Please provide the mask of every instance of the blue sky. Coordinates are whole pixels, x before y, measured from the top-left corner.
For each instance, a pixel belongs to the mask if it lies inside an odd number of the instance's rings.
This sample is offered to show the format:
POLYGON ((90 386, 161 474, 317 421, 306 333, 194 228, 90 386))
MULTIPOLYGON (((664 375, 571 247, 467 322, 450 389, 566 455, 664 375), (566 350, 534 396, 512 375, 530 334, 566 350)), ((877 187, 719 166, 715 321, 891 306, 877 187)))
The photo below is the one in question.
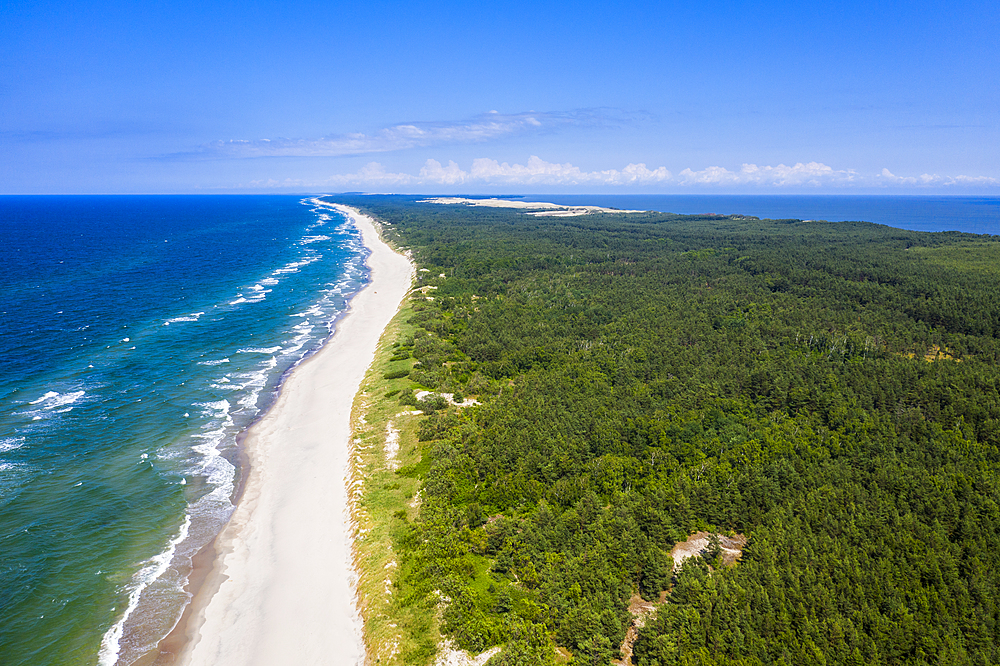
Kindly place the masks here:
POLYGON ((57 2, 6 0, 0 4, 0 193, 285 191, 715 193, 1000 193, 1000 9, 988 2, 671 3, 545 2, 324 3, 230 2, 203 3, 57 2))

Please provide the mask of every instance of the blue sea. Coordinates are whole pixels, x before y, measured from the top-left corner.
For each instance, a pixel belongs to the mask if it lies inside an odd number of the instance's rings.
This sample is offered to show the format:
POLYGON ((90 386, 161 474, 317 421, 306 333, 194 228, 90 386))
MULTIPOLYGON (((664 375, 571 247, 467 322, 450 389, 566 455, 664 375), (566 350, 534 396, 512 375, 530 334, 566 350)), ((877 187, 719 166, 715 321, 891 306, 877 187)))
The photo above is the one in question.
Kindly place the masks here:
POLYGON ((271 404, 283 375, 324 342, 351 296, 367 282, 366 251, 357 230, 337 213, 299 197, 275 196, 0 197, 0 579, 0 662, 6 666, 56 664, 128 664, 154 647, 175 623, 188 597, 184 588, 192 556, 212 539, 229 516, 240 475, 239 435, 271 404))
POLYGON ((832 221, 863 221, 916 231, 958 231, 970 233, 1000 235, 1000 196, 844 195, 592 195, 528 195, 524 199, 571 205, 597 205, 622 209, 649 210, 682 214, 739 214, 775 219, 803 219, 832 221))
MULTIPOLYGON (((0 623, 0 662, 6 666, 62 664, 130 664, 150 652, 175 624, 188 598, 185 586, 193 555, 211 541, 232 511, 241 473, 240 435, 273 401, 284 375, 328 338, 351 297, 368 279, 361 235, 338 214, 301 196, 82 196, 74 197, 0 197, 0 623)), ((766 217, 869 221, 923 231, 957 230, 1000 235, 1000 197, 557 196, 533 194, 526 199, 686 213, 740 213, 766 217)))

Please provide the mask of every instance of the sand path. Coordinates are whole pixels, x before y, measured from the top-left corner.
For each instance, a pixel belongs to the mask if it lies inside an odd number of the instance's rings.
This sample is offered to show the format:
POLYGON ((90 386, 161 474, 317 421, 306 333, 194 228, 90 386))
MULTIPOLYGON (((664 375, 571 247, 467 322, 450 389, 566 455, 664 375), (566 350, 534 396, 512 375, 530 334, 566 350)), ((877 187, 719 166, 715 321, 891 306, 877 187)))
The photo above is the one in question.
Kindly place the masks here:
POLYGON ((179 661, 190 666, 227 666, 336 664, 346 666, 363 663, 362 624, 356 607, 347 486, 349 471, 351 406, 380 337, 413 282, 412 264, 381 241, 372 220, 345 206, 334 206, 354 218, 370 251, 371 283, 352 300, 349 314, 339 322, 333 339, 288 377, 274 406, 251 430, 244 442, 251 462, 245 492, 232 518, 216 542, 217 557, 211 575, 197 597, 188 644, 179 661))

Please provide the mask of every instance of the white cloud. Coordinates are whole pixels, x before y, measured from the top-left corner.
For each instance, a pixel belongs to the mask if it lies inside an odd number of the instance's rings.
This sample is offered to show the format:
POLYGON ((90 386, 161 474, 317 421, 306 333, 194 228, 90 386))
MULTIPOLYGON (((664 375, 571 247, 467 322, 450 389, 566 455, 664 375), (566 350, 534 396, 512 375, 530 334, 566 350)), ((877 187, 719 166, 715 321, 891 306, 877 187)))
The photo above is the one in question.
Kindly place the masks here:
POLYGON ((271 157, 333 157, 387 152, 442 145, 477 143, 530 132, 535 133, 553 130, 570 125, 593 125, 623 118, 622 113, 604 109, 571 111, 566 113, 534 112, 503 114, 493 111, 462 121, 438 121, 405 123, 382 128, 370 134, 360 133, 335 134, 318 138, 285 138, 246 140, 242 139, 215 141, 200 147, 197 151, 176 156, 181 157, 232 159, 271 157))
POLYGON ((950 177, 945 177, 934 174, 924 174, 913 177, 903 177, 895 175, 886 168, 883 168, 880 174, 874 178, 886 185, 928 187, 939 186, 995 186, 1000 185, 1000 179, 984 176, 971 176, 961 175, 950 177))
POLYGON ((859 182, 862 178, 853 170, 836 170, 829 166, 816 162, 797 163, 793 166, 779 165, 762 167, 755 164, 744 164, 739 171, 729 171, 723 167, 713 166, 700 171, 684 170, 678 174, 678 182, 683 185, 749 185, 779 187, 792 186, 800 186, 847 185, 859 182))
POLYGON ((671 174, 664 166, 653 170, 648 169, 645 164, 630 164, 620 171, 615 169, 590 172, 586 172, 569 163, 562 164, 547 162, 536 156, 531 156, 526 165, 502 163, 488 158, 475 159, 469 174, 470 180, 487 183, 519 185, 574 185, 589 184, 612 185, 640 183, 663 182, 670 179, 671 174))
POLYGON ((470 174, 461 170, 457 163, 453 161, 449 161, 448 166, 444 167, 437 161, 433 159, 428 159, 423 167, 420 171, 420 182, 426 182, 447 185, 453 185, 465 183, 470 179, 470 174))
POLYGON ((525 164, 501 162, 488 158, 474 159, 468 172, 451 159, 446 165, 429 158, 417 175, 389 172, 379 162, 371 162, 355 173, 338 174, 318 182, 288 181, 259 181, 252 183, 252 187, 354 187, 362 189, 409 188, 427 187, 452 188, 459 186, 547 186, 571 188, 580 186, 601 187, 639 187, 677 191, 713 189, 736 189, 744 191, 758 189, 845 189, 1000 186, 1000 180, 988 177, 922 175, 914 177, 898 177, 885 168, 878 174, 866 175, 850 169, 835 169, 819 162, 797 163, 793 165, 764 166, 745 164, 736 172, 715 165, 698 171, 687 168, 675 175, 663 166, 651 169, 642 163, 631 163, 620 169, 586 171, 569 163, 552 163, 532 155, 525 164))

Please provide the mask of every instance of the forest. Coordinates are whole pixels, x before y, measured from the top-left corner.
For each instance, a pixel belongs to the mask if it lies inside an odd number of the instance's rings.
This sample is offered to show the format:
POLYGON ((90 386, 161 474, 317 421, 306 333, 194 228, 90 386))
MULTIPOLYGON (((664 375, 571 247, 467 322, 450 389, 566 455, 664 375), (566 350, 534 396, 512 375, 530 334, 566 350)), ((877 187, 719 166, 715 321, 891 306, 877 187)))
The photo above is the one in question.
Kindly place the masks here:
POLYGON ((396 473, 421 480, 419 515, 398 521, 396 603, 440 615, 440 631, 456 645, 475 653, 502 644, 489 666, 564 663, 604 666, 615 660, 632 620, 628 603, 637 595, 657 605, 634 641, 633 664, 995 664, 1000 654, 1000 237, 912 232, 874 224, 659 214, 536 217, 514 210, 422 203, 416 197, 340 195, 329 199, 357 207, 383 221, 385 238, 412 253, 418 269, 410 339, 395 343, 392 400, 420 408, 421 461, 396 473), (676 571, 670 548, 696 531, 747 535, 740 562, 727 567, 711 557, 690 558, 676 571), (414 396, 419 388, 474 397, 479 405, 462 408, 414 396))

